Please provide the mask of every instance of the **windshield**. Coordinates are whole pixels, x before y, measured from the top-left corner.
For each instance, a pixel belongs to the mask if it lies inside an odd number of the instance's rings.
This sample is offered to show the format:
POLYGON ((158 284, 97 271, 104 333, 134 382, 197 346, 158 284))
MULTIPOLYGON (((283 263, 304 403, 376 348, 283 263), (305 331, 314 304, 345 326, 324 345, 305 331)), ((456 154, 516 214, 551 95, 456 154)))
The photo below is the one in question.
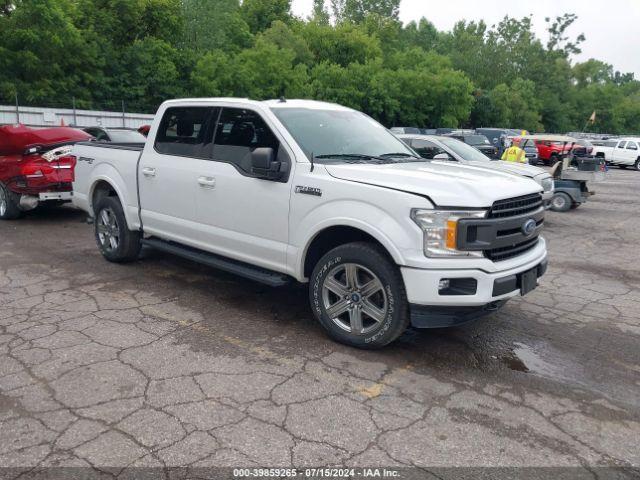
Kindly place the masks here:
POLYGON ((470 145, 478 146, 483 145, 490 145, 490 143, 487 137, 483 135, 472 135, 470 136, 466 136, 465 138, 465 142, 470 145))
POLYGON ((284 108, 272 107, 272 111, 291 134, 309 159, 314 156, 316 162, 334 162, 338 160, 354 162, 387 161, 424 161, 415 157, 415 153, 383 126, 364 114, 356 111, 344 110, 323 110, 304 108, 284 108))
POLYGON ((112 142, 121 143, 145 143, 147 139, 143 135, 136 131, 122 130, 110 130, 108 133, 110 138, 112 142))
POLYGON ((455 153, 458 156, 465 160, 472 161, 492 161, 491 159, 475 148, 459 140, 451 138, 439 138, 440 142, 455 153))

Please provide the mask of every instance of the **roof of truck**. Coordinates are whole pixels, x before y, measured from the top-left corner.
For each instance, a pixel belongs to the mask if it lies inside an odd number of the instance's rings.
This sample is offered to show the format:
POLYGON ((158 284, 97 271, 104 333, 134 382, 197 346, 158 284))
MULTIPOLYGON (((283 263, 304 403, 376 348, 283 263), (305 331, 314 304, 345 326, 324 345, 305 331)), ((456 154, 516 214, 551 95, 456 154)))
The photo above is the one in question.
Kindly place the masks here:
POLYGON ((168 100, 163 104, 186 104, 201 103, 205 104, 210 103, 225 103, 223 102, 245 104, 248 106, 264 106, 280 108, 302 108, 323 110, 321 109, 342 110, 347 111, 352 109, 333 103, 301 99, 274 99, 262 101, 253 100, 246 98, 224 97, 212 97, 210 98, 188 98, 168 100))

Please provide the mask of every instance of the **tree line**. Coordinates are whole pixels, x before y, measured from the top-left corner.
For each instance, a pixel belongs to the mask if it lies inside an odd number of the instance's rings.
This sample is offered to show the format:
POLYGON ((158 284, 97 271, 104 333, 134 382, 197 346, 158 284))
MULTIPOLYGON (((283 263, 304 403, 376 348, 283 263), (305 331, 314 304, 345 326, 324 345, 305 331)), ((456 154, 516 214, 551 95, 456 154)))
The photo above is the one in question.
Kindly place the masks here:
POLYGON ((142 111, 153 111, 165 99, 190 96, 234 96, 255 98, 308 98, 336 102, 364 111, 388 126, 463 127, 496 126, 555 132, 582 130, 594 110, 597 119, 588 129, 611 133, 640 132, 640 83, 632 74, 616 72, 610 64, 594 59, 578 64, 573 59, 585 37, 567 34, 577 17, 573 14, 547 19, 547 37, 544 42, 534 34, 531 18, 505 18, 496 25, 460 20, 451 31, 440 31, 426 18, 403 25, 398 18, 400 0, 315 0, 311 17, 302 19, 292 15, 289 0, 73 0, 0 0, 0 101, 12 102, 16 95, 32 104, 69 103, 73 97, 78 108, 122 100, 142 111))

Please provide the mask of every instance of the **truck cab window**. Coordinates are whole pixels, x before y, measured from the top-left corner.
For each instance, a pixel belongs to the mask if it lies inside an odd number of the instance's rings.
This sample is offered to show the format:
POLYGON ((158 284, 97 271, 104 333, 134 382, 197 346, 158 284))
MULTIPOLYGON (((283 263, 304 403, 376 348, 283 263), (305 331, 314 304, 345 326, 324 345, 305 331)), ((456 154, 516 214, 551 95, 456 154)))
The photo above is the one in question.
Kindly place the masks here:
POLYGON ((155 148, 161 154, 211 159, 213 126, 218 109, 210 107, 177 107, 167 109, 162 120, 156 137, 155 148))
POLYGON ((246 173, 251 173, 251 153, 254 149, 263 147, 272 148, 277 154, 280 143, 259 114, 251 110, 235 108, 223 108, 217 127, 216 132, 213 153, 213 160, 231 163, 246 173))
POLYGON ((628 142, 627 147, 627 149, 632 150, 637 150, 638 148, 635 142, 628 142))
POLYGON ((623 141, 619 143, 617 148, 621 149, 625 148, 626 142, 627 141, 623 141))

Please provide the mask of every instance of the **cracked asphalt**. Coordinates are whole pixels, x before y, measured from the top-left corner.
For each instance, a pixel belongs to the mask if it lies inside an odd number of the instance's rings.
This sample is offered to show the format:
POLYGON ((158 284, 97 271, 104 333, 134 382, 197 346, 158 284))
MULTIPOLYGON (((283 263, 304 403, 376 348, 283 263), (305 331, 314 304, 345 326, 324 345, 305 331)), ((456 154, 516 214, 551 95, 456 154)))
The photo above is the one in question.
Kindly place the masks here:
POLYGON ((545 233, 549 246, 549 269, 539 288, 526 297, 513 299, 500 312, 471 325, 450 330, 410 331, 384 351, 360 351, 331 342, 312 318, 303 286, 272 289, 154 251, 145 251, 137 263, 116 266, 101 259, 83 214, 69 207, 33 212, 20 221, 0 223, 0 467, 13 474, 39 467, 83 467, 115 476, 136 467, 179 467, 303 467, 307 466, 418 467, 423 473, 439 467, 576 467, 567 471, 598 479, 600 467, 616 467, 616 478, 632 478, 640 464, 640 261, 639 173, 613 169, 590 202, 569 213, 548 213, 545 233))

